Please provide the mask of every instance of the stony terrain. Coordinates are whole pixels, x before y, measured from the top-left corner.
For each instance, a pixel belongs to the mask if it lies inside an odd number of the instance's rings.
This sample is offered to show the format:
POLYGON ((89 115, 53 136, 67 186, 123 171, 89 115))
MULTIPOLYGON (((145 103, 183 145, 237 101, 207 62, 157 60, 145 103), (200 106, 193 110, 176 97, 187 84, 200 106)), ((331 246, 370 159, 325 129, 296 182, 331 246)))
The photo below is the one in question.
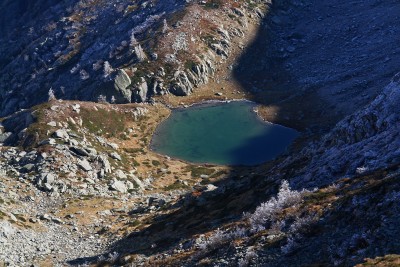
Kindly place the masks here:
MULTIPOLYGON (((152 96, 169 94, 182 95, 191 94, 195 88, 208 82, 219 67, 229 56, 233 45, 241 45, 250 23, 260 20, 266 7, 265 1, 254 0, 246 4, 241 1, 211 1, 205 4, 200 1, 169 0, 165 1, 130 1, 126 0, 112 1, 84 1, 72 0, 52 5, 42 0, 36 5, 46 19, 27 23, 22 19, 15 22, 14 28, 10 27, 1 37, 1 54, 5 55, 0 62, 1 115, 7 115, 21 108, 28 108, 47 99, 47 91, 53 89, 57 97, 63 99, 96 100, 101 96, 114 103, 144 102, 152 96)), ((0 6, 4 11, 15 12, 15 4, 7 1, 0 6)), ((30 10, 22 8, 19 11, 22 18, 31 16, 30 10)), ((19 0, 21 6, 26 6, 25 1, 19 0)))
POLYGON ((0 101, 1 105, 0 150, 0 266, 272 266, 398 266, 400 259, 399 228, 400 194, 400 117, 398 109, 400 96, 399 3, 395 1, 289 0, 267 1, 195 0, 127 0, 9 1, 1 2, 0 33, 0 101), (263 119, 298 129, 303 133, 288 152, 269 162, 254 167, 197 165, 154 153, 149 148, 151 137, 158 124, 169 116, 172 107, 183 106, 210 99, 223 100, 240 98, 254 100, 260 104, 257 111, 263 119))

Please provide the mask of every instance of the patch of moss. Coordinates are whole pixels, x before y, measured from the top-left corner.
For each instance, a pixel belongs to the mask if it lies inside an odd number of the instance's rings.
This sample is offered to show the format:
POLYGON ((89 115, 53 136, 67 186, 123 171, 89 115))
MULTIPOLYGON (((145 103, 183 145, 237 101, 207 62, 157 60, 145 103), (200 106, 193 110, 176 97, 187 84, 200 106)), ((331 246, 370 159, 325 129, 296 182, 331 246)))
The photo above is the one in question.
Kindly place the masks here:
POLYGON ((132 227, 136 227, 140 225, 142 223, 138 220, 134 220, 127 223, 127 224, 132 227))
POLYGON ((159 166, 162 164, 160 162, 156 160, 152 160, 152 165, 155 166, 159 166))
POLYGON ((176 182, 172 184, 165 187, 164 186, 164 190, 170 191, 171 190, 187 189, 190 187, 177 181, 176 182))
POLYGON ((219 171, 214 173, 209 177, 212 178, 217 178, 223 175, 226 175, 228 172, 225 170, 221 170, 219 171))
POLYGON ((117 111, 113 110, 100 109, 96 110, 90 110, 82 108, 81 111, 81 115, 83 119, 83 127, 87 128, 90 132, 109 137, 114 137, 121 133, 125 131, 125 126, 129 118, 117 111))
POLYGON ((222 0, 209 0, 204 4, 204 8, 207 9, 218 9, 218 8, 222 7, 222 0))
POLYGON ((191 176, 194 177, 200 177, 200 175, 210 175, 214 173, 215 171, 215 169, 202 166, 198 166, 188 165, 190 166, 186 166, 185 169, 186 172, 191 172, 191 176))
POLYGON ((193 60, 187 60, 184 65, 185 69, 191 70, 195 70, 194 69, 196 65, 196 61, 195 63, 193 60))

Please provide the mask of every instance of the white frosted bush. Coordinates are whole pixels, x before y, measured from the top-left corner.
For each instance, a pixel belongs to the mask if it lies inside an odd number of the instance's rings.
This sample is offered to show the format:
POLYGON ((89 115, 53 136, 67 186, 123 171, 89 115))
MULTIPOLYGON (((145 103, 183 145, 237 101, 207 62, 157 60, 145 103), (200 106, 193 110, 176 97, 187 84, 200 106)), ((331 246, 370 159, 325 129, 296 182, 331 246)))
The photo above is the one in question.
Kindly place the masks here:
POLYGON ((102 76, 107 77, 114 71, 114 70, 108 61, 105 61, 103 65, 104 71, 104 75, 102 76))
POLYGON ((302 196, 305 191, 299 192, 291 189, 288 183, 285 179, 282 183, 278 193, 277 198, 273 197, 268 201, 263 203, 258 207, 256 209, 254 213, 249 216, 249 220, 251 225, 251 232, 263 231, 268 223, 272 223, 280 219, 278 217, 284 208, 299 205, 302 201, 302 196))
POLYGON ((56 100, 56 97, 53 89, 51 87, 48 92, 48 101, 51 101, 56 100))

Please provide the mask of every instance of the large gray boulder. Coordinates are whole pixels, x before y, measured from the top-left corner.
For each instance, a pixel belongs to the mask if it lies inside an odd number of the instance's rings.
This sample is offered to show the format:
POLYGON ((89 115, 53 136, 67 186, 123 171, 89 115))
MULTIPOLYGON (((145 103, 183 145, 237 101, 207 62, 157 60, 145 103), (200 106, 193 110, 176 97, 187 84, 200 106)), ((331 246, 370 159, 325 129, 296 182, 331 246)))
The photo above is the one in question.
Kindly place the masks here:
POLYGON ((146 80, 142 77, 141 76, 141 81, 135 86, 134 87, 133 91, 132 102, 145 102, 147 99, 148 90, 148 86, 146 80))
POLYGON ((97 99, 101 96, 105 97, 108 102, 114 102, 118 104, 130 103, 132 98, 132 94, 130 86, 131 86, 131 80, 125 70, 121 69, 115 74, 113 74, 107 77, 107 81, 102 83, 97 89, 94 94, 93 98, 97 99))
POLYGON ((127 189, 125 183, 121 181, 114 179, 110 184, 110 189, 121 193, 126 193, 127 191, 127 189))
POLYGON ((12 135, 12 133, 10 132, 7 132, 0 134, 0 143, 3 143, 7 141, 7 139, 9 139, 12 135))
POLYGON ((179 96, 185 96, 190 95, 193 91, 194 86, 191 82, 186 72, 184 71, 176 71, 174 75, 174 82, 169 89, 172 94, 179 96))
POLYGON ((122 69, 120 69, 114 81, 114 88, 116 92, 114 96, 117 103, 127 103, 131 101, 131 97, 132 93, 130 89, 128 88, 131 84, 131 80, 127 73, 122 69))
POLYGON ((77 164, 82 170, 87 171, 91 171, 92 169, 92 168, 89 162, 85 159, 81 160, 79 160, 77 164))

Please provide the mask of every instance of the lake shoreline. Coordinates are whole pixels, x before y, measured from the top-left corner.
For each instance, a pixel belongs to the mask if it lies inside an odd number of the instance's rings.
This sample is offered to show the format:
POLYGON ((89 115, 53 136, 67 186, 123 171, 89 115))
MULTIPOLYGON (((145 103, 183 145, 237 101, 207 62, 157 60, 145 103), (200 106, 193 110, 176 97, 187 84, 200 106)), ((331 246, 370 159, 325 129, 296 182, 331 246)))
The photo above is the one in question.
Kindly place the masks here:
POLYGON ((257 112, 258 103, 247 99, 236 99, 232 100, 207 100, 182 107, 170 108, 171 114, 158 124, 151 138, 148 149, 157 154, 191 164, 222 166, 256 166, 271 160, 287 151, 288 146, 301 134, 296 130, 288 127, 263 120, 257 112), (233 106, 224 106, 230 103, 238 103, 233 106), (167 121, 174 115, 174 121, 167 121), (212 125, 207 127, 207 123, 215 123, 212 125), (190 112, 188 108, 194 108, 190 112), (207 156, 212 158, 207 160, 207 156))

